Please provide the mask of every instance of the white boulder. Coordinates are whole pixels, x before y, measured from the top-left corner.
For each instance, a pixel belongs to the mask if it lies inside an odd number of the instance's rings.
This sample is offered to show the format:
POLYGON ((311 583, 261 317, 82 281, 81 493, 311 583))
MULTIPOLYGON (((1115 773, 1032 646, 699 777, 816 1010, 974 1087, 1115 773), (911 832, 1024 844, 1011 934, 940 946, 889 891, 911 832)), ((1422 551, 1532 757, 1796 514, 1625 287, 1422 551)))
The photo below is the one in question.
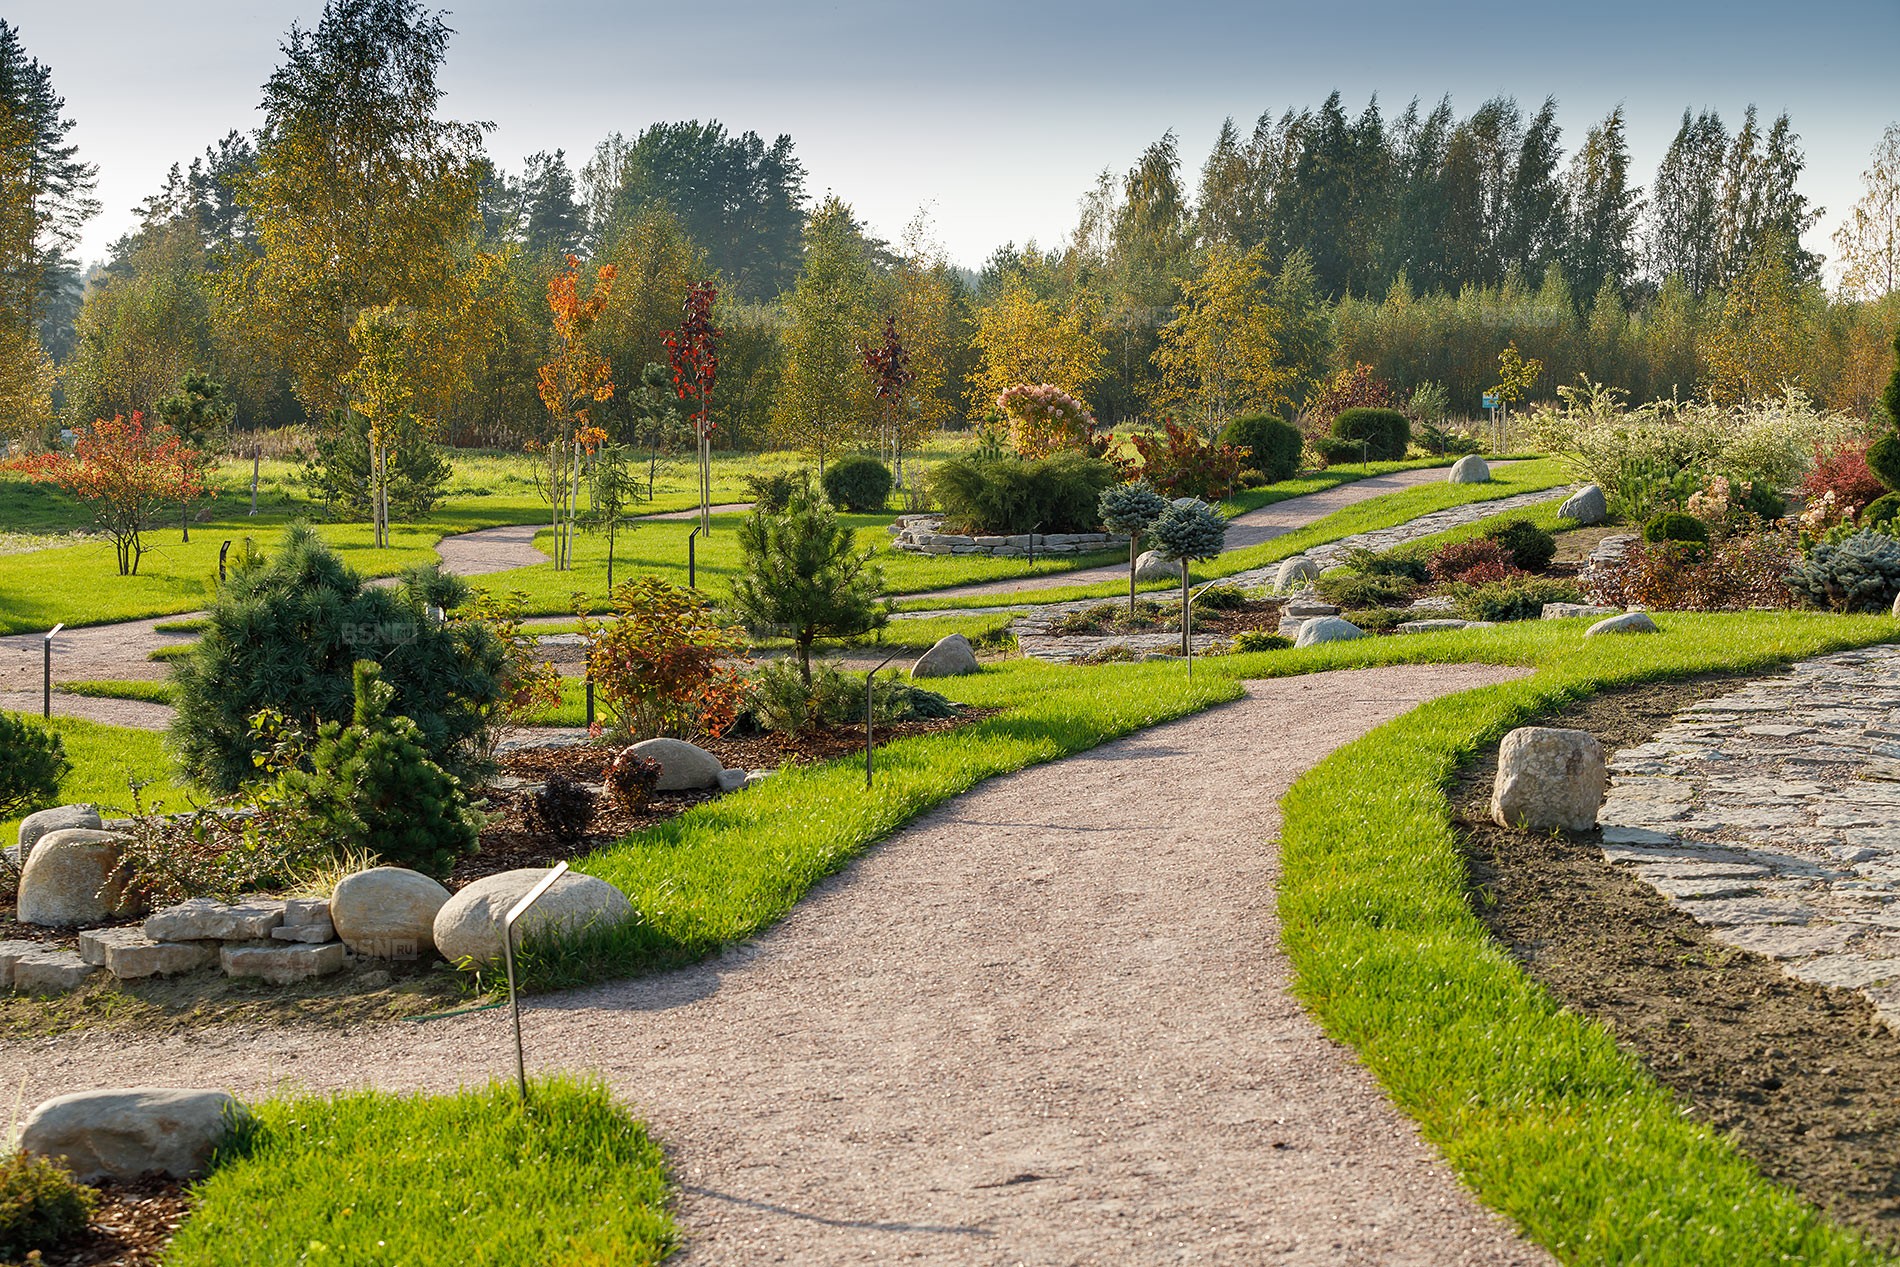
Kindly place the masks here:
POLYGON ((1588 526, 1602 523, 1607 517, 1607 503, 1603 491, 1599 485, 1593 483, 1583 486, 1561 503, 1558 510, 1558 518, 1570 520, 1582 526, 1588 526))
POLYGON ((328 919, 345 945, 355 954, 381 958, 411 960, 434 953, 433 928, 436 915, 452 896, 444 886, 422 873, 402 867, 380 866, 346 876, 337 885, 329 902, 328 919))
POLYGON ((1585 632, 1586 637, 1599 635, 1622 634, 1659 633, 1659 629, 1647 612, 1633 611, 1599 621, 1588 628, 1585 632))
MULTIPOLYGON (((502 920, 509 909, 548 874, 545 868, 527 868, 500 873, 476 880, 455 894, 437 913, 432 936, 438 951, 453 964, 468 960, 482 965, 502 958, 502 920)), ((532 937, 573 935, 589 927, 618 925, 635 917, 634 908, 625 895, 606 880, 571 872, 563 875, 515 925, 517 946, 532 937)))
POLYGON ((22 865, 36 843, 46 835, 56 830, 73 829, 102 830, 104 826, 97 806, 90 804, 73 804, 46 809, 26 816, 19 825, 17 853, 13 855, 22 865))
POLYGON ((161 1088, 135 1088, 67 1094, 43 1102, 28 1115, 18 1141, 26 1153, 47 1158, 62 1158, 76 1179, 87 1184, 104 1178, 133 1179, 154 1171, 180 1179, 202 1175, 213 1153, 232 1128, 246 1118, 246 1111, 233 1097, 222 1091, 161 1088))
POLYGON ((724 767, 720 759, 700 747, 679 739, 661 737, 642 741, 632 746, 631 750, 635 755, 658 761, 663 770, 654 790, 665 791, 717 788, 724 767))
POLYGON ((1493 821, 1502 826, 1538 832, 1555 830, 1586 831, 1593 827, 1607 787, 1606 762, 1603 747, 1595 737, 1581 730, 1525 726, 1508 733, 1501 744, 1490 811, 1493 821))
POLYGON ((1451 468, 1446 481, 1451 484, 1480 484, 1490 482, 1491 476, 1488 465, 1482 458, 1475 454, 1470 454, 1459 459, 1451 468))
POLYGON ((913 664, 909 674, 913 679, 958 676, 977 673, 981 669, 973 649, 963 634, 951 634, 941 639, 913 664))
POLYGON ((1302 583, 1317 581, 1321 570, 1317 562, 1301 554, 1282 562, 1276 571, 1273 584, 1274 590, 1285 592, 1302 583))
POLYGON ((137 897, 126 893, 128 874, 123 858, 124 838, 118 834, 80 828, 65 828, 50 832, 37 841, 20 876, 16 918, 25 923, 58 928, 98 923, 136 910, 137 897))
POLYGON ((1308 619, 1300 627, 1295 640, 1295 647, 1306 647, 1324 643, 1357 639, 1365 636, 1364 631, 1341 617, 1330 616, 1308 619))
POLYGON ((1133 578, 1138 582, 1149 582, 1173 579, 1178 580, 1182 574, 1180 563, 1155 550, 1141 552, 1136 561, 1133 578))

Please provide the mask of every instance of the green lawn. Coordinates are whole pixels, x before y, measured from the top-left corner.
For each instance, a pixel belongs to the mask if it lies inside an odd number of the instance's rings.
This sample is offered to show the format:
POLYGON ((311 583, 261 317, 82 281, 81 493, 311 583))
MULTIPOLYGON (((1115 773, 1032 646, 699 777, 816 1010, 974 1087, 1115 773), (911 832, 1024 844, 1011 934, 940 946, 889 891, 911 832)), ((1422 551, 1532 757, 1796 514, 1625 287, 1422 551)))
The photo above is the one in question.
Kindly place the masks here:
MULTIPOLYGON (((73 769, 60 789, 60 803, 96 803, 107 816, 131 812, 130 782, 135 778, 148 782, 141 794, 148 808, 156 801, 164 802, 175 811, 187 808, 184 789, 176 780, 176 768, 163 743, 163 736, 155 732, 59 717, 46 721, 30 716, 32 722, 50 728, 60 735, 73 769)), ((0 820, 0 846, 16 843, 19 818, 0 820)))
POLYGON ((142 680, 102 679, 98 680, 75 680, 57 683, 54 688, 56 692, 91 698, 134 700, 169 705, 173 700, 173 690, 168 680, 142 680))
POLYGON ((209 1176, 194 1187, 194 1206, 164 1255, 167 1267, 219 1267, 239 1261, 261 1264, 399 1264, 405 1267, 519 1267, 524 1264, 656 1264, 676 1247, 664 1157, 646 1131, 597 1083, 557 1078, 534 1081, 525 1107, 511 1084, 438 1097, 370 1091, 274 1098, 253 1107, 255 1124, 221 1152, 209 1176))

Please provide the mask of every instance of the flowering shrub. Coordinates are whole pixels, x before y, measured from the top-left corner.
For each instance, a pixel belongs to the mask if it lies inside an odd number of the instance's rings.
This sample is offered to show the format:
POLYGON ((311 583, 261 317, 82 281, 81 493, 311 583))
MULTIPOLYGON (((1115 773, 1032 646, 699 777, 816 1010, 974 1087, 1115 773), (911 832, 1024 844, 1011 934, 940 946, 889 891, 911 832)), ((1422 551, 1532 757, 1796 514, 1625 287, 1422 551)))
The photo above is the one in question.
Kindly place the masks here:
POLYGON ((1800 488, 1811 504, 1830 494, 1836 504, 1850 515, 1885 494, 1887 489, 1870 468, 1867 460, 1868 446, 1865 442, 1853 442, 1828 450, 1816 445, 1813 466, 1800 488))
POLYGON ((1839 526, 1854 521, 1854 508, 1844 503, 1835 490, 1830 488, 1822 492, 1819 497, 1811 501, 1798 518, 1799 529, 1804 538, 1816 538, 1824 536, 1839 526))
POLYGON ((588 643, 587 664, 599 696, 620 732, 637 739, 667 736, 720 735, 732 725, 746 692, 739 672, 726 662, 744 649, 740 636, 716 620, 701 596, 651 575, 620 586, 613 594, 614 620, 600 624, 582 615, 579 630, 588 643))
POLYGON ((1051 384, 1013 386, 1003 391, 997 398, 998 407, 1008 419, 1011 443, 1020 455, 1031 458, 1045 457, 1066 448, 1103 457, 1107 447, 1107 437, 1096 435, 1096 421, 1082 402, 1051 384))
POLYGON ((1621 562, 1592 570, 1587 580, 1592 601, 1615 606, 1637 606, 1652 610, 1719 611, 1758 608, 1787 608, 1793 601, 1784 580, 1799 551, 1795 533, 1781 529, 1735 531, 1706 547, 1680 542, 1632 543, 1621 562))
POLYGON ((1144 465, 1143 477, 1169 499, 1188 496, 1216 502, 1228 496, 1233 490, 1247 455, 1243 450, 1204 437, 1167 419, 1160 434, 1136 434, 1131 440, 1144 465))
POLYGON ((1496 541, 1484 537, 1445 545, 1433 554, 1427 567, 1434 581, 1476 584, 1493 582, 1524 573, 1516 566, 1510 550, 1496 541))

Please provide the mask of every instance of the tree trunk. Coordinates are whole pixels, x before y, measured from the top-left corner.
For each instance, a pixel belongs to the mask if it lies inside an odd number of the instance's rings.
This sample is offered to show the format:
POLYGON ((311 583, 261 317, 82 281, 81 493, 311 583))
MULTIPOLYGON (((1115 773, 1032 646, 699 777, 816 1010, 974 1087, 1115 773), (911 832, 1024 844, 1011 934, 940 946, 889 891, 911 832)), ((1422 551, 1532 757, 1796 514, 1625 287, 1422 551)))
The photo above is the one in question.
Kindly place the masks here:
POLYGON ((190 542, 189 533, 190 503, 187 499, 181 502, 181 524, 182 540, 185 544, 190 542))
POLYGON ((1190 655, 1191 620, 1190 561, 1184 557, 1181 561, 1182 573, 1182 638, 1181 647, 1183 656, 1190 655))
POLYGON ((1130 549, 1129 615, 1131 619, 1135 613, 1136 603, 1136 575, 1138 556, 1136 535, 1131 532, 1130 549))
POLYGON ((804 684, 809 692, 812 685, 812 675, 810 659, 813 640, 813 635, 809 633, 802 633, 799 638, 797 644, 800 657, 801 674, 804 684))

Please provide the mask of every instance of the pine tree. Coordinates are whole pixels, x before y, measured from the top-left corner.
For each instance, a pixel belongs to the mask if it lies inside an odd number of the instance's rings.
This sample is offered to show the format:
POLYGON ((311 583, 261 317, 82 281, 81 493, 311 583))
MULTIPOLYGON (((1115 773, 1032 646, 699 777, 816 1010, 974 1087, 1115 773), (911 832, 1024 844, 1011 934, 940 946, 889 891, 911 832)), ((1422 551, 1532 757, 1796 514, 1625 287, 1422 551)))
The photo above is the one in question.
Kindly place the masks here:
POLYGON ((532 257, 553 264, 580 250, 585 228, 583 214, 576 197, 575 180, 562 151, 558 149, 551 154, 542 151, 526 158, 520 185, 523 248, 532 257))
POLYGON ((754 511, 737 530, 742 560, 731 589, 730 608, 740 621, 755 632, 776 631, 793 638, 805 684, 811 686, 811 648, 817 637, 856 637, 884 626, 889 620, 889 607, 881 602, 882 572, 872 561, 874 551, 857 551, 852 530, 840 522, 826 500, 808 487, 795 492, 781 515, 754 511))

